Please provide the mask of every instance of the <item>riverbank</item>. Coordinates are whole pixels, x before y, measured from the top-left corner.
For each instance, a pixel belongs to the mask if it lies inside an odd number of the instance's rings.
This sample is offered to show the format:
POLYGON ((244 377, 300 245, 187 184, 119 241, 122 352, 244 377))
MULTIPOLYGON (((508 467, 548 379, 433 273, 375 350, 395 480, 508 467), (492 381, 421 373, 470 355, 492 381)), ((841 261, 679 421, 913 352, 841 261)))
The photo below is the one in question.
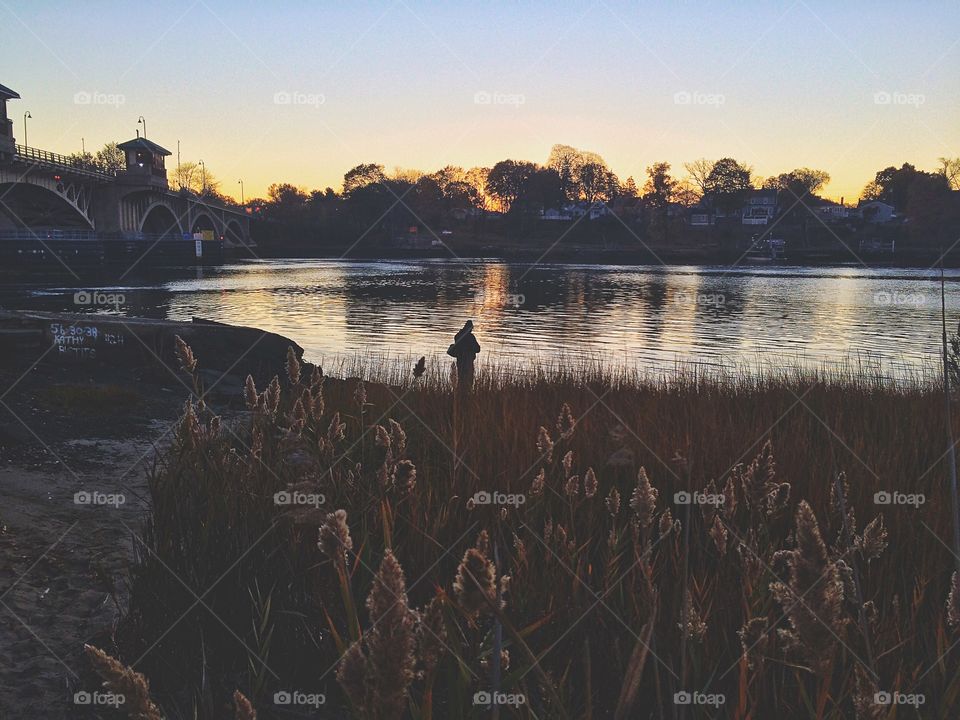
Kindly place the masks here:
POLYGON ((122 612, 128 605, 129 572, 150 500, 146 476, 171 440, 190 386, 180 374, 172 352, 174 335, 189 337, 208 351, 203 377, 206 403, 228 421, 244 411, 242 389, 246 371, 262 377, 282 372, 287 347, 298 347, 292 341, 256 331, 207 323, 173 323, 75 315, 2 312, 0 318, 0 553, 4 560, 0 573, 0 615, 0 717, 19 717, 29 714, 46 718, 98 717, 100 709, 75 705, 71 688, 96 687, 83 654, 83 643, 108 644, 122 612))
MULTIPOLYGON (((621 702, 671 710, 670 697, 689 688, 723 695, 730 712, 804 717, 804 696, 827 697, 823 718, 850 718, 868 642, 875 659, 876 687, 946 697, 956 692, 957 660, 946 648, 951 631, 944 614, 950 570, 950 512, 944 488, 942 399, 935 385, 894 387, 869 374, 830 376, 790 367, 768 377, 631 376, 581 368, 564 373, 514 375, 483 366, 470 399, 455 399, 445 364, 428 363, 423 376, 391 374, 391 385, 317 378, 311 366, 274 357, 280 381, 257 380, 255 398, 237 373, 215 383, 203 373, 223 361, 196 351, 196 378, 173 365, 105 362, 66 366, 27 354, 3 365, 6 411, 2 432, 2 543, 13 588, 3 600, 23 622, 3 623, 2 711, 15 717, 26 706, 45 717, 85 717, 72 695, 99 686, 79 648, 89 641, 145 674, 162 708, 225 718, 230 694, 239 688, 267 718, 279 712, 274 694, 285 690, 324 698, 327 712, 348 718, 347 693, 334 677, 339 660, 358 628, 371 626, 363 605, 388 546, 405 572, 408 606, 440 613, 444 641, 433 669, 405 686, 419 708, 429 695, 433 718, 469 712, 471 695, 489 688, 491 639, 499 622, 510 663, 501 690, 521 695, 540 718, 608 714, 621 702), (852 566, 860 575, 828 621, 839 640, 802 624, 769 589, 782 581, 812 602, 823 600, 814 587, 800 587, 785 566, 800 527, 810 523, 807 505, 825 543, 817 577, 852 566), (470 605, 460 561, 471 546, 479 547, 481 567, 512 577, 501 613, 470 605), (332 510, 345 509, 349 563, 340 575, 335 548, 317 549, 317 527, 332 510), (831 508, 837 486, 843 488, 849 529, 873 542, 871 553, 842 547, 842 524, 831 508), (726 493, 718 513, 683 505, 683 492, 726 493), (181 418, 196 381, 210 390, 187 423, 181 418), (126 497, 124 503, 76 504, 75 493, 84 492, 126 497), (683 611, 694 625, 685 642, 696 659, 685 665, 678 627, 683 611), (275 502, 283 492, 324 499, 303 508, 275 502), (878 493, 924 496, 923 503, 884 503, 878 493), (749 625, 753 646, 743 661, 739 631, 749 625), (575 686, 548 680, 574 670, 585 680, 575 686), (855 591, 877 617, 862 625, 855 591), (797 631, 800 645, 791 650, 777 629, 797 631), (921 680, 905 681, 915 667, 930 668, 921 680), (486 496, 520 501, 486 507, 486 496), (642 650, 655 637, 656 657, 642 650)), ((218 348, 215 337, 231 328, 187 323, 176 329, 218 348)), ((819 553, 817 542, 804 535, 805 552, 819 553)))

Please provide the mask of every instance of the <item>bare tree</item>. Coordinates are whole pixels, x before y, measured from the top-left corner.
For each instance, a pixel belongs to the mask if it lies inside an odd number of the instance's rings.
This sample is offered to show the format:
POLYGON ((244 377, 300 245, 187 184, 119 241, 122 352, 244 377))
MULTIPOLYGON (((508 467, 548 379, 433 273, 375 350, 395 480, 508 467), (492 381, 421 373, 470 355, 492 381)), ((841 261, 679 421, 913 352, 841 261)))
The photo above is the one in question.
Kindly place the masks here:
POLYGON ((689 175, 689 181, 698 189, 701 196, 707 191, 708 180, 714 168, 716 162, 705 158, 701 158, 688 163, 684 163, 684 167, 689 175))
POLYGON ((937 160, 941 165, 939 172, 946 178, 951 190, 960 190, 960 158, 952 158, 942 157, 937 160))

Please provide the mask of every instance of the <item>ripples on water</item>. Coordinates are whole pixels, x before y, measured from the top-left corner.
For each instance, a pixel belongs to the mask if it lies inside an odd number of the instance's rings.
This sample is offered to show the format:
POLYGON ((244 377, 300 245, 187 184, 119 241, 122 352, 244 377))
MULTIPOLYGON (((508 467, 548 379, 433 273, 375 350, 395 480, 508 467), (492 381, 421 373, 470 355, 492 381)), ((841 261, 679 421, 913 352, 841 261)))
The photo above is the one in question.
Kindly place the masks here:
MULTIPOLYGON (((224 322, 256 326, 289 336, 304 347, 308 359, 330 364, 360 355, 390 358, 442 354, 464 319, 473 318, 484 358, 508 364, 550 363, 560 357, 587 357, 612 368, 667 369, 687 362, 716 367, 760 367, 792 362, 810 368, 836 367, 853 361, 892 376, 935 367, 940 346, 939 279, 936 271, 916 269, 760 267, 756 268, 551 265, 516 265, 493 261, 352 262, 322 261, 256 261, 196 271, 196 275, 101 289, 125 294, 124 314, 185 320, 197 315, 224 322)), ((73 288, 27 288, 4 292, 3 304, 33 308, 73 310, 73 288)), ((958 306, 955 290, 960 270, 947 275, 947 311, 956 321, 958 306)))

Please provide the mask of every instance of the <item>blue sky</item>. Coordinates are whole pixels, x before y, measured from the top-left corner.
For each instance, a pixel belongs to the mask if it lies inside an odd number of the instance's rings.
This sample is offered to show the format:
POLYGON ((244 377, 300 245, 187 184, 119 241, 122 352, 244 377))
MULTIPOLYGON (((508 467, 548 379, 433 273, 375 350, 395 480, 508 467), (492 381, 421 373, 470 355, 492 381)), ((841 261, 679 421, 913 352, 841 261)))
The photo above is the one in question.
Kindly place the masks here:
POLYGON ((138 115, 146 116, 149 137, 175 152, 180 139, 184 161, 203 159, 231 193, 242 176, 247 196, 264 193, 269 182, 287 181, 310 188, 339 185, 345 171, 361 161, 430 171, 445 164, 488 165, 508 157, 544 162, 553 142, 598 151, 622 178, 633 175, 641 185, 646 167, 659 160, 671 162, 679 176, 685 160, 734 156, 763 176, 805 165, 827 170, 834 177, 825 194, 853 199, 878 168, 907 161, 931 169, 939 156, 960 154, 960 2, 901 2, 612 2, 296 2, 264 3, 197 0, 164 3, 0 1, 0 17, 6 30, 0 53, 0 80, 24 97, 8 106, 22 140, 22 113, 30 109, 29 144, 61 152, 78 150, 82 136, 88 149, 134 136, 138 115))

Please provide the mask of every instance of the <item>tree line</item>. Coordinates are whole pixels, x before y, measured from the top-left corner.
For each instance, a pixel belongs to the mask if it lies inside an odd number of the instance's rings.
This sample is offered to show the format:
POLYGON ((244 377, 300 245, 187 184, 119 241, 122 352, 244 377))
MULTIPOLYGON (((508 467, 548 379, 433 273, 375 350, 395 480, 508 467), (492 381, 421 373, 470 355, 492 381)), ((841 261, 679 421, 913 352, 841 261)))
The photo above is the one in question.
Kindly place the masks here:
MULTIPOLYGON (((430 173, 400 168, 388 173, 381 163, 359 164, 345 173, 341 190, 306 190, 286 182, 270 185, 267 198, 251 201, 265 217, 283 221, 320 222, 335 216, 368 225, 380 218, 387 222, 392 215, 400 215, 402 222, 441 222, 455 211, 475 217, 493 210, 510 216, 539 215, 545 210, 577 202, 644 206, 653 215, 672 206, 690 207, 708 198, 719 209, 736 209, 751 189, 779 190, 786 205, 826 202, 817 195, 830 181, 830 175, 825 170, 802 167, 770 177, 758 177, 749 165, 729 157, 717 160, 699 159, 683 164, 684 175, 678 177, 667 162, 655 162, 647 168, 642 188, 632 176, 621 181, 599 154, 565 145, 554 145, 545 164, 507 158, 489 167, 464 168, 451 165, 430 173)), ((919 170, 909 163, 880 170, 864 190, 861 198, 883 200, 903 212, 922 196, 960 189, 960 159, 940 158, 940 167, 931 173, 919 170)))
MULTIPOLYGON (((430 173, 398 167, 389 173, 382 164, 364 162, 345 172, 340 192, 331 188, 308 190, 290 183, 275 183, 268 187, 267 196, 244 203, 257 217, 297 225, 368 229, 377 226, 396 232, 411 225, 442 226, 454 217, 482 222, 494 211, 516 221, 538 217, 548 208, 560 209, 572 203, 603 204, 641 214, 649 226, 662 224, 672 208, 689 208, 703 202, 718 211, 740 208, 750 190, 777 190, 783 213, 801 214, 806 208, 827 202, 817 194, 831 181, 828 171, 803 167, 767 177, 758 176, 750 165, 729 157, 712 160, 704 158, 684 163, 682 176, 673 172, 670 162, 652 162, 640 187, 631 175, 622 181, 598 153, 559 144, 553 146, 545 164, 507 158, 489 167, 464 168, 450 165, 430 173)), ((880 169, 862 191, 860 200, 878 200, 890 204, 902 215, 935 222, 942 205, 949 203, 950 191, 960 190, 960 158, 939 158, 937 169, 927 172, 909 163, 880 169)), ((207 168, 191 160, 167 171, 171 189, 235 204, 222 190, 221 181, 207 168)), ((125 160, 116 143, 109 143, 95 153, 76 153, 70 157, 79 165, 112 173, 123 169, 125 160)))

